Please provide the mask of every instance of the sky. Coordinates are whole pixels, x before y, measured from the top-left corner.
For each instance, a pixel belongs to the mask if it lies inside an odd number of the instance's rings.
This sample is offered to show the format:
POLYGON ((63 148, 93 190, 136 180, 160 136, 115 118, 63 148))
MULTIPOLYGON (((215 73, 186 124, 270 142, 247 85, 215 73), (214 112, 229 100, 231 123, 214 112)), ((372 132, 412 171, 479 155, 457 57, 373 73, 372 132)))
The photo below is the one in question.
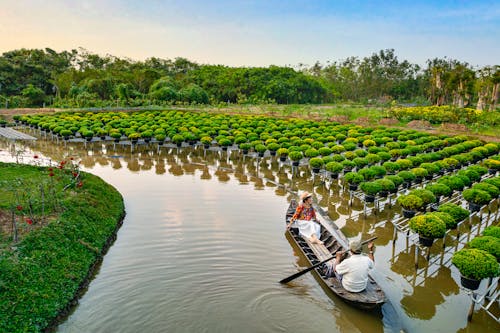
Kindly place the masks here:
POLYGON ((272 65, 296 67, 300 64, 311 66, 318 61, 322 64, 342 60, 352 56, 363 58, 384 49, 394 49, 398 59, 422 65, 429 59, 444 57, 466 62, 475 67, 500 64, 500 1, 477 0, 473 1, 424 1, 291 0, 134 0, 0 0, 0 53, 21 48, 49 48, 59 51, 83 48, 93 53, 142 60, 152 57, 167 59, 182 57, 201 64, 221 64, 231 66, 267 66, 272 65))

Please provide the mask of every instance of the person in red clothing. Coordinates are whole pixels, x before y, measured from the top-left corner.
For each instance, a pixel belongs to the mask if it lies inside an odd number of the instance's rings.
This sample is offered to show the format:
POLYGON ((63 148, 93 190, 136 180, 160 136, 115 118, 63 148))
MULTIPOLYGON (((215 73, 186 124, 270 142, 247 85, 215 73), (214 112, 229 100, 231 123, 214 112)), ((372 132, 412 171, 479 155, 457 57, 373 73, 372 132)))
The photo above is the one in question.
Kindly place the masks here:
POLYGON ((300 197, 300 202, 296 209, 295 213, 290 220, 290 222, 287 226, 288 229, 294 224, 299 228, 299 232, 301 236, 307 238, 311 243, 320 244, 324 244, 320 239, 320 233, 321 227, 317 220, 314 208, 312 206, 312 194, 306 191, 300 197))

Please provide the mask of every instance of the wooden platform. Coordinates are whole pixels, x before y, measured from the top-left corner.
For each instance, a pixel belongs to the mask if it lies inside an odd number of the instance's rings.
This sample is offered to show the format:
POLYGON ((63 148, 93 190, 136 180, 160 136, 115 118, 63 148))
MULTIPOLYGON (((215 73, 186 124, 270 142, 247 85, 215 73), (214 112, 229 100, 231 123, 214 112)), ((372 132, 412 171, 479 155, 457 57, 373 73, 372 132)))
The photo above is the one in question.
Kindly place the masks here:
POLYGON ((8 127, 0 127, 0 137, 2 137, 11 140, 36 140, 36 138, 8 127))

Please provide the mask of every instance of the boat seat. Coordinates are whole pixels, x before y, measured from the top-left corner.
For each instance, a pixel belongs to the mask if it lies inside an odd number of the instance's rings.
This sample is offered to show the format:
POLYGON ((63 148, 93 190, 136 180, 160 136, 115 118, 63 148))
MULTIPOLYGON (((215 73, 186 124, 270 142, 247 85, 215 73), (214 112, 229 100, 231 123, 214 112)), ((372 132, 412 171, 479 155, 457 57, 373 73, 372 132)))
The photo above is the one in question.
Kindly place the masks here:
MULTIPOLYGON (((308 244, 309 248, 313 251, 316 256, 318 260, 318 262, 320 262, 331 257, 333 255, 327 248, 324 244, 315 244, 308 240, 309 239, 304 239, 304 241, 308 244)), ((334 259, 326 263, 327 266, 333 267, 333 265, 334 259)))

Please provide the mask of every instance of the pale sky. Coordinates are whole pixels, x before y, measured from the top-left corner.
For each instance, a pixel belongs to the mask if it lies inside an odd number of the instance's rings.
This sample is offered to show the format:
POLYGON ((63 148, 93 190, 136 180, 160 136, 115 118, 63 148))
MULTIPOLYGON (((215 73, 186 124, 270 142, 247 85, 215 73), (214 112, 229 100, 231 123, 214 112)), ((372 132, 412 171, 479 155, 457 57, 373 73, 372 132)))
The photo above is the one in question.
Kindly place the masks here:
POLYGON ((138 60, 154 57, 169 59, 183 57, 201 64, 222 64, 232 66, 255 66, 313 64, 317 61, 324 64, 328 61, 337 61, 351 56, 364 57, 383 49, 393 48, 399 59, 423 65, 427 59, 445 57, 465 61, 474 66, 479 66, 500 64, 500 1, 453 1, 449 0, 429 1, 285 0, 198 0, 146 0, 142 1, 120 0, 0 0, 0 53, 21 48, 51 48, 57 51, 76 49, 80 47, 101 55, 107 54, 138 60))

